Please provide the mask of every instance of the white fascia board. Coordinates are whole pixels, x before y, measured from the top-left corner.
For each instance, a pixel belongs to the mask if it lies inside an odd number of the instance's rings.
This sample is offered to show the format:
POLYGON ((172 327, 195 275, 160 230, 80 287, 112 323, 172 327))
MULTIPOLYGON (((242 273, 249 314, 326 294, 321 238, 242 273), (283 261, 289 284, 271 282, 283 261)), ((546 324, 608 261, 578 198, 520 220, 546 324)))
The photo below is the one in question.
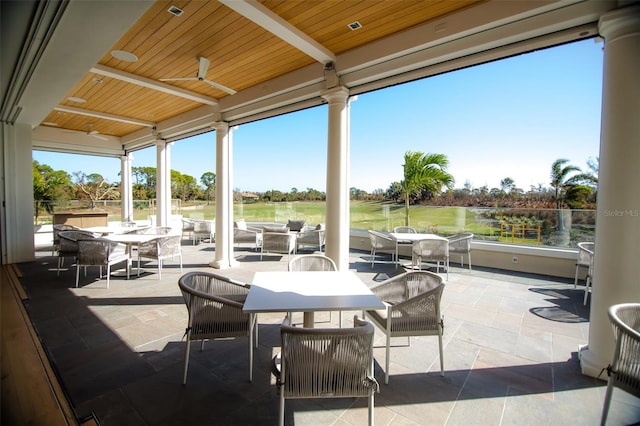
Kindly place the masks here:
MULTIPOLYGON (((591 17, 597 15, 597 11, 607 10, 612 7, 610 2, 605 2, 589 0, 584 2, 538 1, 511 2, 497 1, 490 1, 461 12, 426 23, 366 45, 362 47, 353 49, 338 56, 336 63, 337 69, 340 75, 388 61, 475 34, 497 28, 535 16, 547 16, 550 11, 561 9, 574 18, 587 14, 591 17), (578 12, 576 8, 585 9, 578 12)), ((566 29, 566 25, 548 31, 566 29)), ((585 23, 583 19, 578 19, 577 25, 585 23)), ((513 34, 519 34, 512 29, 513 34)))
POLYGON ((220 99, 219 104, 220 112, 224 113, 228 111, 249 106, 256 103, 261 103, 272 98, 278 98, 290 92, 295 92, 306 87, 315 85, 324 82, 324 74, 323 67, 318 64, 312 64, 292 72, 238 92, 237 94, 220 99))
POLYGON ((201 103, 214 106, 218 104, 218 99, 203 95, 183 89, 161 82, 112 68, 103 65, 97 64, 90 71, 99 75, 112 78, 132 84, 187 99, 201 103))
POLYGON ((283 113, 281 109, 289 105, 297 105, 297 108, 288 109, 290 112, 300 108, 302 104, 309 106, 318 105, 323 103, 320 93, 326 89, 324 82, 318 82, 318 83, 300 88, 296 90, 291 91, 240 107, 225 111, 222 115, 222 120, 237 123, 242 122, 255 121, 257 115, 263 118, 269 117, 269 111, 274 111, 272 115, 278 115, 283 113))
MULTIPOLYGON (((402 74, 486 52, 490 52, 490 56, 495 59, 529 51, 533 49, 526 41, 538 39, 537 48, 544 47, 585 37, 581 32, 588 31, 593 35, 597 34, 596 24, 599 14, 607 11, 611 4, 604 2, 589 2, 576 4, 548 12, 544 15, 538 15, 462 37, 456 37, 446 42, 429 46, 421 50, 405 50, 406 54, 402 56, 397 55, 384 61, 369 61, 369 66, 364 68, 353 67, 351 72, 341 72, 341 81, 348 87, 358 86, 394 76, 407 81, 411 79, 402 74), (556 33, 562 33, 562 37, 544 39, 556 33), (543 45, 542 40, 546 40, 547 45, 543 45)), ((365 52, 372 48, 367 47, 358 51, 348 52, 338 58, 338 64, 353 63, 362 60, 361 56, 371 56, 372 52, 365 52), (356 58, 348 57, 353 54, 356 58)), ((485 62, 490 59, 481 57, 475 63, 485 62)), ((449 63, 448 70, 457 69, 449 63)), ((474 65, 472 60, 467 65, 474 65)))
POLYGON ((89 135, 84 132, 66 130, 42 126, 37 126, 32 131, 32 149, 39 150, 93 155, 92 154, 107 156, 118 157, 124 154, 124 150, 120 138, 112 136, 100 135, 100 138, 89 135))
POLYGON ((218 0, 223 4, 281 39, 319 62, 325 64, 336 60, 335 55, 329 50, 303 32, 298 29, 263 5, 255 0, 218 0))

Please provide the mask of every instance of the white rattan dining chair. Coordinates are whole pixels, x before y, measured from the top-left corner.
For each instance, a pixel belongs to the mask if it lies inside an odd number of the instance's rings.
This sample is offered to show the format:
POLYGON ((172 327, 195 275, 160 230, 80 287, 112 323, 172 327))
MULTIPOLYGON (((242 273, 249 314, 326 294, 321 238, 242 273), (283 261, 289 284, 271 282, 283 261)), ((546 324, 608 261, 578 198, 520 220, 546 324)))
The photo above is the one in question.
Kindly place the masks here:
POLYGON ((247 314, 242 311, 243 306, 250 288, 248 284, 237 281, 224 276, 206 272, 197 271, 187 273, 180 277, 178 283, 188 311, 188 323, 185 333, 186 338, 183 383, 186 384, 190 353, 191 340, 201 340, 201 352, 204 348, 204 341, 210 339, 244 337, 248 337, 249 357, 249 381, 252 381, 254 343, 257 348, 257 316, 253 314, 247 314))
POLYGON ((580 242, 578 245, 578 258, 576 262, 576 268, 574 282, 574 288, 577 288, 579 273, 581 268, 587 268, 585 279, 584 299, 583 304, 586 305, 588 298, 588 293, 590 292, 592 284, 595 249, 595 242, 580 242))
POLYGON ((414 228, 410 226, 397 226, 395 227, 394 228, 394 233, 417 233, 417 230, 414 228))
POLYGON ((71 257, 75 260, 77 258, 78 250, 78 239, 88 239, 95 238, 95 234, 85 231, 74 229, 76 230, 59 231, 57 236, 58 242, 58 249, 57 247, 58 254, 57 275, 59 276, 61 267, 64 265, 64 259, 67 257, 71 257))
POLYGON ((464 232, 447 237, 449 241, 449 256, 451 257, 452 254, 459 254, 461 267, 465 266, 464 265, 464 255, 467 254, 468 266, 470 272, 472 270, 471 261, 471 242, 475 234, 468 232, 464 232))
MULTIPOLYGON (((306 255, 297 255, 290 259, 288 263, 288 271, 336 271, 337 269, 334 261, 330 258, 321 254, 310 254, 306 255)), ((342 312, 339 310, 339 324, 342 325, 342 312)), ((290 311, 288 314, 292 324, 292 314, 290 311)), ((330 321, 333 319, 330 315, 330 321)), ((304 286, 304 283, 300 284, 304 286)))
POLYGON ((391 254, 392 261, 396 261, 395 257, 396 249, 396 244, 394 240, 388 235, 374 230, 369 230, 368 233, 370 239, 371 249, 371 266, 373 269, 376 253, 381 252, 386 252, 391 254))
POLYGON ((306 328, 289 326, 286 318, 281 328, 281 353, 274 360, 273 370, 280 395, 279 418, 279 425, 285 425, 285 399, 318 398, 341 398, 368 397, 368 425, 374 425, 374 394, 380 388, 374 376, 373 357, 373 347, 374 327, 370 322, 362 320, 354 316, 354 328, 306 328))
POLYGON ((412 255, 412 265, 417 266, 420 271, 422 268, 422 263, 429 261, 436 262, 438 274, 440 271, 441 262, 446 270, 447 280, 449 277, 449 241, 446 239, 426 239, 424 240, 418 240, 413 242, 412 255))
POLYGON ((438 336, 439 352, 441 375, 444 375, 444 366, 442 338, 444 325, 440 307, 440 303, 445 283, 441 276, 427 271, 409 271, 391 278, 372 288, 371 291, 386 305, 386 309, 380 310, 367 311, 363 314, 382 330, 386 337, 385 376, 385 383, 388 384, 389 380, 390 350, 392 337, 409 336, 438 336))
POLYGON ((616 387, 640 399, 640 303, 624 303, 611 306, 608 311, 608 316, 614 331, 616 341, 612 363, 607 367, 608 381, 602 412, 601 425, 605 425, 610 407, 613 389, 616 387))
POLYGON ((75 226, 67 224, 53 224, 52 227, 52 255, 54 255, 56 251, 58 251, 60 247, 60 243, 59 232, 77 230, 80 229, 75 226))
POLYGON ((80 266, 84 267, 84 274, 86 277, 86 271, 88 266, 99 266, 99 277, 102 278, 102 267, 106 267, 106 287, 109 288, 111 270, 111 266, 120 263, 125 262, 127 278, 129 280, 131 258, 128 251, 124 245, 109 240, 104 238, 94 238, 90 239, 78 239, 78 251, 76 265, 76 278, 75 287, 79 286, 80 266))
POLYGON ((182 235, 166 235, 141 244, 138 247, 137 253, 138 253, 137 265, 138 275, 140 271, 140 264, 141 258, 153 259, 157 261, 158 273, 158 279, 161 279, 161 273, 165 258, 166 259, 175 259, 176 257, 179 259, 180 273, 182 273, 182 252, 181 245, 182 235))

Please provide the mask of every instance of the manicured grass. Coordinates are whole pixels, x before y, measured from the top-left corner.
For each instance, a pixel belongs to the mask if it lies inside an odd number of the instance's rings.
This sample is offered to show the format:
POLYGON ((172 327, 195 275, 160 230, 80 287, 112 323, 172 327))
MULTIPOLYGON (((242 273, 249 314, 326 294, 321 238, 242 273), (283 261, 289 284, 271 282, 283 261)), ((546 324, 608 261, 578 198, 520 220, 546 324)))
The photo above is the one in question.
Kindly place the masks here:
MULTIPOLYGON (((475 222, 475 213, 469 209, 458 207, 436 207, 410 206, 410 225, 414 227, 421 232, 435 232, 441 234, 453 234, 465 230, 484 235, 492 235, 499 231, 475 222)), ((243 218, 248 222, 275 222, 286 223, 288 219, 305 219, 308 224, 324 223, 326 219, 326 204, 322 202, 285 202, 281 203, 246 203, 234 205, 234 218, 243 218)), ((392 231, 394 227, 405 225, 405 214, 404 205, 388 203, 355 201, 351 201, 351 208, 350 212, 351 228, 369 230, 392 231)), ((209 219, 215 218, 215 205, 200 205, 196 208, 187 206, 182 208, 180 213, 186 217, 209 219)))

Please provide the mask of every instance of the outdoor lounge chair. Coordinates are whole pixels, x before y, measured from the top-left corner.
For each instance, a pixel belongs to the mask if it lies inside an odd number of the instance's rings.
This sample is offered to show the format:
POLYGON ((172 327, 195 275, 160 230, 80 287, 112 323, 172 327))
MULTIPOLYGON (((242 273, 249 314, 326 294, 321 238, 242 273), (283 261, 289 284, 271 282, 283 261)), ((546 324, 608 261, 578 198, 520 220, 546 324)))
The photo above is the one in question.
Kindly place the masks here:
POLYGON ((256 251, 261 247, 262 243, 262 230, 260 229, 249 227, 244 220, 239 220, 234 222, 234 244, 248 243, 254 246, 256 251))
POLYGON ((442 338, 444 325, 440 309, 440 303, 444 286, 444 280, 439 275, 426 271, 410 271, 393 277, 370 289, 386 306, 386 310, 367 311, 364 313, 386 336, 385 377, 385 383, 388 384, 389 374, 391 338, 403 336, 434 336, 438 336, 441 375, 444 375, 444 368, 442 338))
POLYGON ((315 228, 311 229, 303 230, 296 235, 296 249, 298 250, 308 246, 313 247, 317 247, 319 252, 322 253, 325 242, 325 233, 324 224, 318 224, 315 228))
POLYGON ((368 424, 372 426, 374 422, 374 393, 380 388, 374 376, 373 361, 373 347, 374 327, 370 322, 362 320, 354 316, 354 328, 306 328, 289 326, 287 318, 281 327, 281 354, 275 357, 273 369, 280 395, 279 416, 279 425, 285 425, 285 399, 308 398, 341 398, 368 397, 368 424))
POLYGON ((186 338, 183 383, 186 384, 190 352, 191 340, 201 340, 201 350, 203 350, 205 340, 223 338, 248 337, 249 357, 249 381, 252 381, 254 337, 257 347, 257 316, 242 312, 243 305, 249 291, 249 285, 220 275, 206 272, 189 272, 180 277, 178 283, 188 311, 188 323, 185 333, 186 338))
POLYGON ((396 249, 396 245, 394 240, 390 236, 380 232, 372 230, 368 231, 371 247, 371 263, 372 269, 374 265, 375 258, 376 252, 384 252, 382 251, 391 252, 392 261, 396 261, 395 257, 396 249))
POLYGON ((296 245, 295 241, 296 235, 291 233, 287 227, 264 227, 262 233, 262 241, 260 258, 262 261, 264 253, 277 253, 290 255, 291 253, 295 253, 296 245))
POLYGON ((182 236, 184 239, 184 235, 187 234, 188 239, 192 239, 192 244, 193 242, 194 220, 193 220, 189 218, 183 218, 181 219, 182 223, 182 236))
POLYGON ((208 239, 210 244, 214 242, 215 230, 215 221, 211 220, 195 220, 193 223, 194 226, 192 235, 193 237, 193 243, 198 243, 204 239, 208 239))

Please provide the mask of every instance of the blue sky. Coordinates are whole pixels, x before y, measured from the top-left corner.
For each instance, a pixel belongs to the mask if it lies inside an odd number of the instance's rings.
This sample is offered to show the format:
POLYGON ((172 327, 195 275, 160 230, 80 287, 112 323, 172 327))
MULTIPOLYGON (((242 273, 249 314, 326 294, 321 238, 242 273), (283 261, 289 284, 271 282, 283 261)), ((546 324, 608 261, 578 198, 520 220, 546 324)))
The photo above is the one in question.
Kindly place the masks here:
MULTIPOLYGON (((501 179, 511 177, 517 186, 527 191, 531 185, 548 187, 551 164, 558 158, 566 158, 574 165, 586 169, 586 161, 599 157, 600 119, 602 83, 602 44, 590 39, 445 74, 360 95, 351 108, 350 186, 371 192, 377 189, 386 190, 392 182, 402 180, 403 157, 406 150, 446 154, 449 160, 449 172, 455 177, 457 189, 470 182, 473 187, 498 187, 501 179)), ((318 107, 239 126, 234 133, 234 187, 242 191, 263 192, 272 189, 288 191, 292 188, 326 190, 327 106, 318 107)), ((215 171, 215 132, 175 142, 172 146, 172 168, 199 180, 204 172, 215 171)), ((119 182, 120 160, 116 159, 34 151, 33 159, 57 169, 69 172, 101 173, 109 182, 119 182)), ((133 166, 155 166, 155 147, 134 152, 133 166)))

